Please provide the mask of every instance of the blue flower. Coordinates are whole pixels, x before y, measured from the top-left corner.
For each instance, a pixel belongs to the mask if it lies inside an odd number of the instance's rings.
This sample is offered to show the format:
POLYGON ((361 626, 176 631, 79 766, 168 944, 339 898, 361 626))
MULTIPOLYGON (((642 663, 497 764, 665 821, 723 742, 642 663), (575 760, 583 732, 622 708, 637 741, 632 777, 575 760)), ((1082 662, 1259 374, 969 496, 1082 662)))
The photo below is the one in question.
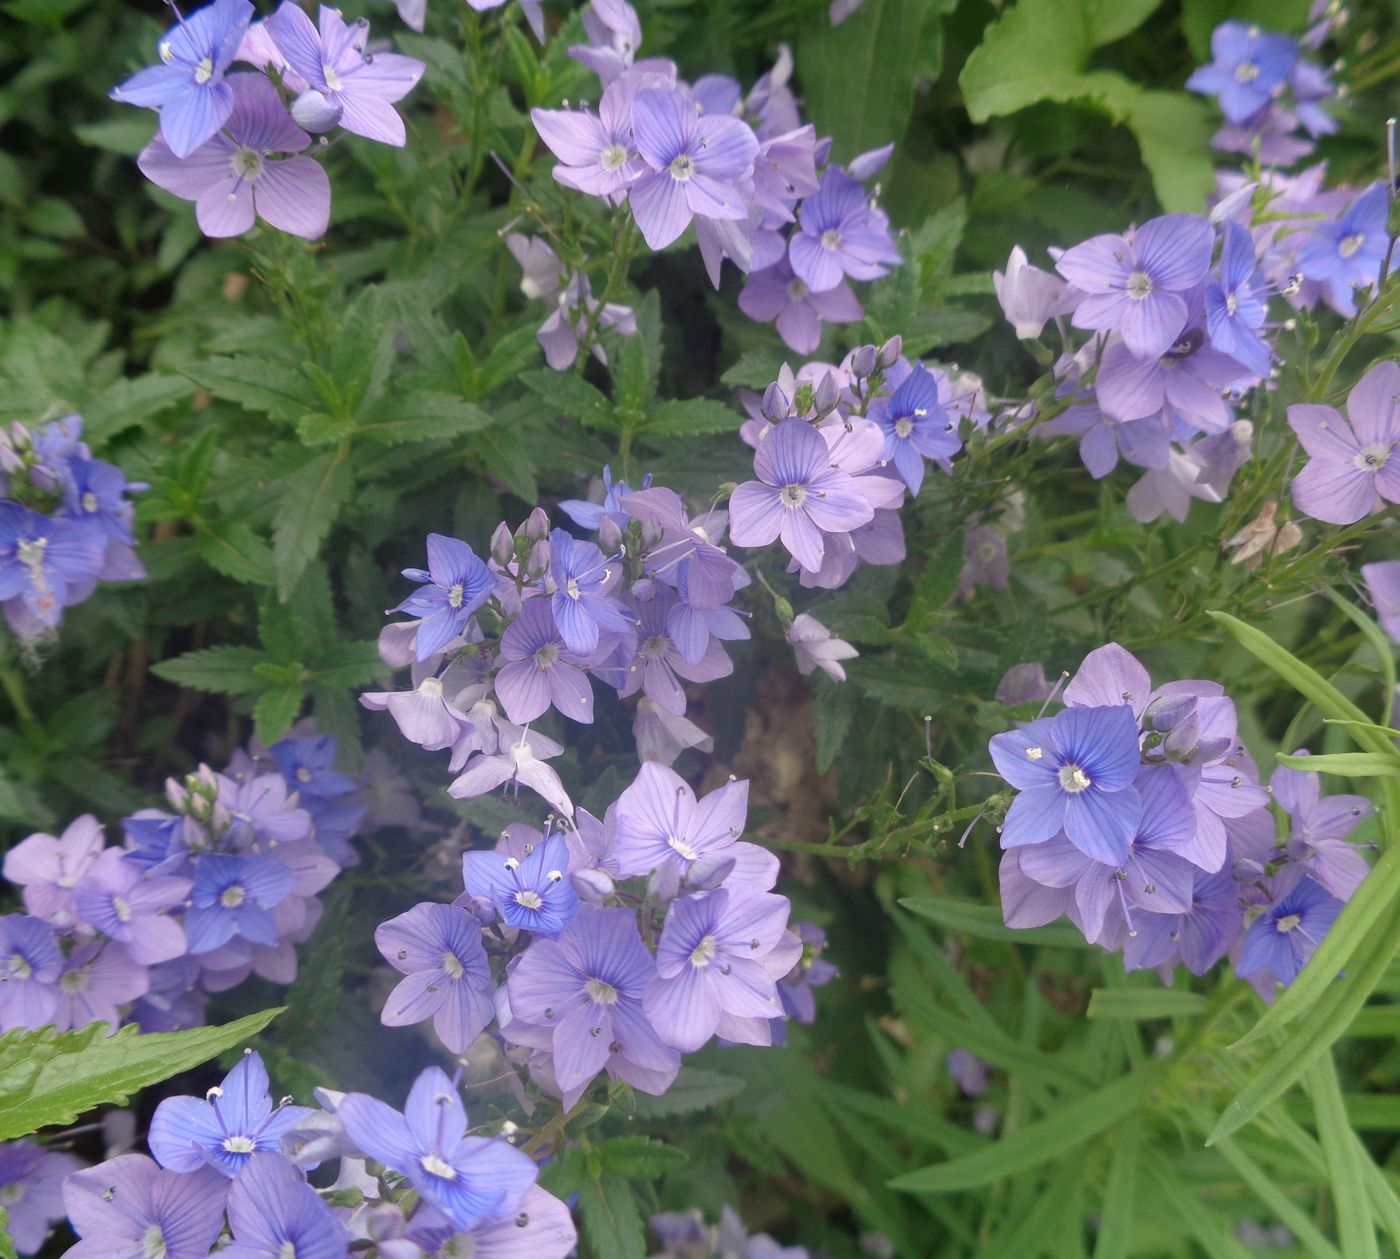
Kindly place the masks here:
POLYGON ((269 753, 280 769, 289 788, 299 793, 304 806, 308 799, 323 799, 345 795, 355 789, 355 783, 349 776, 335 771, 336 740, 330 735, 283 738, 269 749, 269 753))
POLYGON ((1304 876, 1257 918, 1246 931, 1237 970, 1244 977, 1268 970, 1281 983, 1289 985, 1316 951, 1343 907, 1343 902, 1312 879, 1304 876))
POLYGON ((496 581, 490 569, 465 542, 434 533, 427 537, 428 569, 404 569, 403 575, 424 585, 391 611, 404 611, 421 618, 415 641, 416 658, 421 661, 432 656, 463 631, 472 613, 486 603, 496 581))
POLYGON ((1300 252, 1299 264, 1305 278, 1324 284, 1329 304, 1347 318, 1355 314, 1353 288, 1375 284, 1388 244, 1387 220, 1389 205, 1388 193, 1384 183, 1376 183, 1359 196, 1335 223, 1325 223, 1317 227, 1300 252))
POLYGON ((96 577, 104 562, 105 540, 96 532, 70 521, 51 519, 12 502, 0 502, 0 603, 19 598, 25 611, 43 627, 56 627, 68 602, 84 597, 83 585, 96 577))
POLYGON ((190 954, 210 953, 238 935, 253 943, 271 947, 277 945, 278 935, 276 925, 269 911, 286 897, 295 883, 295 875, 289 867, 271 859, 214 854, 199 857, 195 872, 191 906, 185 919, 190 954))
POLYGON ((576 911, 578 903, 576 894, 567 876, 569 861, 567 845, 562 835, 555 834, 537 843, 525 843, 522 857, 503 851, 465 853, 463 857, 464 885, 469 895, 491 903, 508 926, 555 937, 576 911))
POLYGON ((161 64, 145 68, 112 90, 111 99, 160 110, 160 134, 175 156, 182 159, 189 157, 224 126, 234 107, 233 91, 224 81, 225 72, 234 59, 253 16, 254 6, 247 0, 215 0, 168 30, 158 46, 161 64))
POLYGON ((883 462, 891 462, 912 493, 919 493, 924 474, 924 458, 938 460, 950 458, 962 445, 957 429, 940 404, 937 381, 923 365, 916 364, 890 398, 877 400, 870 409, 869 418, 879 426, 885 435, 885 443, 880 457, 883 462))
POLYGON ((1211 40, 1213 62, 1196 70, 1186 83, 1189 89, 1217 97, 1225 117, 1232 123, 1243 123, 1274 99, 1293 70, 1299 56, 1299 46, 1291 39, 1239 21, 1226 21, 1215 28, 1211 40))
POLYGON ((545 588, 551 596, 551 605, 560 635, 570 651, 582 655, 591 654, 597 648, 601 629, 626 634, 632 627, 621 605, 611 594, 621 570, 613 567, 595 544, 576 540, 561 528, 550 533, 550 575, 545 588))

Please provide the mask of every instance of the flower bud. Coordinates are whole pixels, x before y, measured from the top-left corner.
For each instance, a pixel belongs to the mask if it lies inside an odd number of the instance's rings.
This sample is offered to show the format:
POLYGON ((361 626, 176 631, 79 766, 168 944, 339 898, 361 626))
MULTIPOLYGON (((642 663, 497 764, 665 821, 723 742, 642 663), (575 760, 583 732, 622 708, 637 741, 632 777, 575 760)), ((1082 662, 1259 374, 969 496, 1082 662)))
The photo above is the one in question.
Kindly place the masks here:
POLYGON ((514 538, 507 524, 503 520, 498 525, 492 535, 490 545, 492 557, 500 564, 504 565, 509 563, 514 557, 515 552, 514 543, 514 538))
POLYGON ((902 351, 902 336, 897 334, 889 338, 879 349, 879 365, 884 368, 892 367, 900 358, 902 351))
POLYGON ((615 891, 614 881, 604 870, 588 868, 570 872, 570 882, 580 899, 589 904, 597 906, 605 905, 615 891))
POLYGON ((537 506, 532 511, 517 533, 522 533, 533 540, 538 540, 547 538, 550 531, 550 527, 548 515, 542 508, 537 506))
POLYGON ((834 411, 840 401, 841 393, 840 384, 833 373, 827 371, 818 383, 814 393, 814 405, 818 415, 824 417, 834 411))
POLYGON ((648 880, 647 899, 659 905, 667 904, 675 899, 680 890, 680 874, 678 866, 673 862, 667 862, 653 871, 648 880))
POLYGON ((327 132, 339 125, 343 111, 341 107, 333 103, 318 91, 312 89, 302 93, 291 103, 290 112, 293 119, 303 130, 315 134, 327 132))
POLYGON ((624 538, 622 530, 616 521, 611 516, 604 516, 599 525, 599 544, 605 552, 614 553, 622 549, 624 538))
POLYGON ((526 566, 527 575, 532 579, 542 577, 550 570, 550 547, 548 541, 544 539, 535 542, 530 550, 526 566))
POLYGON ((860 379, 864 379, 873 375, 879 366, 879 349, 871 343, 858 347, 852 351, 849 360, 849 367, 852 375, 860 379))
POLYGON ((791 414, 791 401, 778 384, 774 382, 768 386, 764 393, 761 404, 761 412, 766 418, 775 423, 791 414))

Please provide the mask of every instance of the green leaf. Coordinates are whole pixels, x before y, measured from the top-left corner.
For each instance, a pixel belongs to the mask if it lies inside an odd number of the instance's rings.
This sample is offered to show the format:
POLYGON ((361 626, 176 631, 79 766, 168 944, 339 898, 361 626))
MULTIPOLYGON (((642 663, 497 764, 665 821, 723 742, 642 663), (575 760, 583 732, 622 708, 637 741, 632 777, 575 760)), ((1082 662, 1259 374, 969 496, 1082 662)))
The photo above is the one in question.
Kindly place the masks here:
POLYGON ((1338 1231, 1342 1252, 1350 1259, 1379 1259, 1375 1229, 1358 1159, 1369 1157, 1360 1148, 1346 1113, 1334 1064, 1329 1053, 1318 1057, 1308 1071, 1309 1086, 1317 1119, 1318 1135, 1326 1157, 1331 1189, 1335 1200, 1338 1231))
POLYGON ((736 432, 742 419, 729 404, 711 399, 696 398, 668 400, 650 407, 638 432, 648 437, 681 437, 736 432))
POLYGON ((496 423, 491 415, 475 404, 453 395, 423 392, 411 392, 402 397, 391 397, 373 411, 373 418, 356 426, 353 434, 386 446, 419 441, 448 440, 487 428, 496 423))
POLYGON ((819 773, 826 773, 834 763, 844 743, 853 719, 857 702, 856 690, 848 684, 835 682, 822 676, 813 678, 815 742, 815 767, 819 773))
POLYGON ((1139 1111, 1163 1079, 1163 1065, 1154 1062, 1122 1077, 1102 1089, 1079 1098, 1025 1126, 985 1149, 903 1175, 889 1182, 893 1187, 911 1192, 947 1192, 977 1187, 1036 1167, 1075 1148, 1139 1111))
POLYGON ((145 113, 133 109, 98 122, 77 125, 73 128, 75 135, 84 143, 126 157, 135 157, 152 141, 158 123, 145 113))
POLYGON ((1200 1013, 1207 1007, 1206 998, 1200 994, 1174 989, 1146 989, 1111 988, 1094 990, 1091 994, 1087 1014, 1089 1019, 1140 1020, 1188 1016, 1200 1013))
POLYGON ((496 426, 471 435, 469 447, 486 466, 488 472, 500 480, 510 492, 528 503, 534 503, 538 497, 535 465, 525 440, 517 429, 504 426, 496 426))
POLYGON ((622 338, 620 347, 611 360, 615 404, 619 412, 639 416, 644 415, 654 397, 661 366, 659 335, 659 295, 654 290, 648 293, 638 309, 639 334, 622 338), (649 335, 642 335, 643 326, 649 335))
POLYGON ((1113 1154, 1103 1195, 1103 1207, 1093 1259, 1128 1259, 1131 1246, 1138 1185, 1138 1158, 1143 1126, 1134 1116, 1114 1135, 1113 1154))
POLYGON ((298 685, 276 686, 260 695, 254 706, 253 713, 255 736, 266 746, 270 746, 284 734, 298 718, 304 698, 304 689, 298 685))
POLYGON ((345 415, 357 415, 362 407, 373 405, 383 395, 395 350, 394 341, 397 331, 397 321, 385 318, 377 286, 367 286, 344 308, 340 332, 331 350, 329 374, 342 400, 345 415))
POLYGON ((665 1094, 659 1096, 637 1093, 635 1099, 635 1111, 639 1118, 665 1118, 702 1111, 735 1097, 745 1090, 744 1080, 705 1069, 685 1066, 665 1094))
POLYGON ((493 348, 481 372, 481 397, 489 397, 518 377, 526 366, 536 362, 541 352, 536 336, 536 327, 532 322, 504 334, 493 348))
POLYGON ((385 667, 380 659, 376 641, 365 641, 339 644, 318 656, 309 668, 316 685, 327 688, 353 688, 368 685, 386 672, 385 667))
POLYGON ((286 479, 282 488, 280 505, 273 523, 273 557, 279 596, 285 601, 291 596, 295 583, 317 552, 320 543, 330 531, 341 508, 353 489, 354 480, 350 465, 342 450, 315 457, 286 479))
POLYGON ((106 1023, 95 1023, 83 1029, 57 1034, 48 1029, 12 1031, 0 1038, 0 1140, 10 1140, 55 1124, 72 1123, 91 1108, 108 1103, 123 1104, 138 1090, 196 1066, 260 1033, 283 1009, 279 1007, 258 1012, 222 1026, 197 1028, 178 1032, 144 1034, 131 1024, 105 1037, 106 1023))
POLYGON ((217 397, 236 403, 244 408, 295 425, 306 413, 322 410, 321 400, 306 378, 297 370, 269 360, 266 356, 241 355, 229 358, 211 358, 185 368, 185 374, 200 387, 207 389, 217 397))
POLYGON ((978 903, 931 897, 915 897, 898 900, 901 907, 948 930, 986 939, 1052 947, 1082 948, 1089 947, 1083 937, 1074 927, 1053 925, 1029 929, 1016 929, 1005 926, 1000 909, 978 903))
POLYGON ((586 1181, 580 1190, 578 1201, 585 1235, 594 1254, 601 1259, 644 1259, 646 1251, 642 1218, 630 1186, 625 1179, 610 1177, 586 1181))
POLYGON ((244 584, 271 585, 274 579, 272 551, 264 540, 242 521, 220 521, 215 523, 201 522, 199 526, 198 549, 201 558, 218 572, 244 584))
POLYGON ((1386 753, 1356 752, 1358 753, 1326 754, 1303 756, 1277 754, 1277 761, 1289 768, 1352 778, 1387 777, 1400 777, 1400 752, 1386 753))
POLYGON ((721 382, 728 385, 748 388, 761 391, 777 379, 786 356, 779 349, 765 348, 744 351, 739 360, 722 374, 721 382))
POLYGON ((8 1211, 5 1207, 0 1206, 0 1259, 18 1259, 14 1241, 10 1231, 8 1211))
POLYGON ((685 1163, 688 1158, 685 1152, 656 1138, 638 1135, 611 1138, 591 1147, 589 1154, 590 1160, 595 1160, 604 1174, 620 1176, 627 1179, 648 1180, 657 1178, 685 1163))
POLYGON ((217 646, 185 654, 152 666, 152 672, 157 676, 182 687, 207 693, 237 695, 258 693, 266 689, 266 682, 254 671, 255 667, 266 662, 264 654, 255 648, 240 646, 217 646))
POLYGON ((191 397, 197 389, 193 382, 181 376, 152 373, 143 376, 119 379, 87 402, 84 408, 84 432, 89 441, 105 441, 129 428, 143 425, 153 416, 191 397))
POLYGON ((930 555, 915 586, 905 624, 914 627, 925 625, 951 600, 957 588, 966 557, 962 530, 954 529, 942 540, 937 550, 930 555))
POLYGON ((521 373, 519 379, 528 389, 546 402, 558 415, 574 420, 586 427, 612 431, 617 427, 612 404, 598 389, 572 373, 560 373, 547 369, 537 369, 521 373))

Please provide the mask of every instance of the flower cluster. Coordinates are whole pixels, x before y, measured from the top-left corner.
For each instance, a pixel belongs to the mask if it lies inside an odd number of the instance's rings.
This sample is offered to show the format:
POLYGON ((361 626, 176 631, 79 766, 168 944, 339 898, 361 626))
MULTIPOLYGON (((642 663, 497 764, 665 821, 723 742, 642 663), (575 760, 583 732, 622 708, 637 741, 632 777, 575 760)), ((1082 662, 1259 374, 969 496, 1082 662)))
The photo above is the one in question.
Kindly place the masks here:
POLYGON ((241 753, 225 773, 206 767, 167 787, 171 811, 143 810, 123 820, 126 845, 107 847, 101 825, 88 814, 71 823, 59 837, 35 833, 5 853, 3 875, 22 890, 26 913, 0 917, 0 1028, 78 1028, 101 1019, 113 1030, 126 1019, 151 1032, 201 1024, 207 996, 237 985, 253 973, 277 983, 290 983, 298 973, 295 945, 309 937, 322 913, 317 896, 355 856, 348 845, 364 814, 349 778, 334 771, 335 743, 327 735, 286 738, 255 758, 241 753))
POLYGON ((86 601, 100 581, 136 580, 147 575, 133 548, 131 494, 146 486, 128 481, 119 467, 95 458, 82 438, 83 418, 75 414, 34 428, 16 422, 0 432, 0 609, 11 629, 24 640, 35 640, 58 627, 64 608, 86 601))
MULTIPOLYGON (((569 53, 599 74, 603 89, 596 114, 586 109, 532 110, 535 127, 558 161, 553 173, 557 182, 619 208, 625 201, 646 244, 655 251, 675 243, 692 223, 709 276, 717 288, 726 258, 748 277, 738 305, 757 322, 774 322, 785 343, 801 354, 816 350, 823 323, 851 323, 864 315, 848 281, 877 279, 901 261, 887 219, 864 187, 888 159, 890 148, 859 156, 845 168, 829 161, 831 144, 802 122, 788 82, 794 65, 785 48, 776 66, 746 94, 738 82, 724 75, 708 74, 691 85, 678 78, 674 63, 663 59, 635 60, 642 33, 635 11, 623 0, 591 4, 583 17, 592 42, 569 53)), ((527 289, 556 302, 570 325, 600 323, 585 275, 567 276, 544 242, 526 241, 513 248, 525 267, 527 289), (552 278, 543 285, 522 252, 532 248, 552 278)), ((603 317, 624 334, 631 331, 624 314, 604 308, 603 317)), ((563 341, 563 331, 546 324, 540 339, 563 341)), ((563 349, 554 348, 551 365, 565 361, 563 349)))
POLYGON ((790 902, 773 891, 779 863, 766 849, 743 841, 749 784, 732 780, 700 799, 671 768, 648 762, 600 820, 581 808, 571 823, 539 831, 520 823, 509 826, 494 849, 463 854, 463 894, 451 905, 423 903, 379 926, 375 940, 386 960, 404 976, 386 999, 381 1021, 393 1027, 432 1020, 438 1039, 453 1054, 463 1054, 494 1019, 511 1055, 541 1088, 572 1108, 601 1071, 646 1093, 663 1094, 677 1076, 682 1054, 697 1050, 717 1034, 728 1041, 768 1046, 787 1013, 809 1022, 814 1011, 810 990, 835 974, 819 957, 824 938, 813 928, 789 931, 790 902))
POLYGON ((1267 999, 1277 984, 1290 984, 1368 871, 1366 860, 1345 838, 1373 807, 1361 796, 1319 797, 1318 775, 1280 767, 1271 778, 1272 797, 1287 813, 1290 835, 1280 842, 1256 769, 1237 736, 1235 706, 1217 683, 1183 679, 1154 688, 1142 664, 1115 643, 1092 651, 1065 689, 1063 710, 991 739, 990 752, 1000 775, 1018 790, 1001 827, 1001 891, 1005 921, 1012 927, 1039 926, 1066 913, 1091 943, 1122 953, 1126 969, 1157 968, 1167 982, 1178 962, 1201 975, 1226 955, 1267 999))
POLYGON ((1187 81, 1187 88, 1215 97, 1227 122, 1212 138, 1214 148, 1254 157, 1265 165, 1288 165, 1312 152, 1315 138, 1337 131, 1337 123, 1321 106, 1338 94, 1325 68, 1303 57, 1303 49, 1316 49, 1329 34, 1335 19, 1326 15, 1328 0, 1314 4, 1314 24, 1300 41, 1238 21, 1225 21, 1213 31, 1211 44, 1212 62, 1197 69, 1187 81), (1297 134, 1300 125, 1306 135, 1297 134))
POLYGON ((536 1163, 503 1139, 468 1134, 467 1116, 454 1082, 436 1067, 420 1074, 401 1113, 374 1097, 317 1090, 322 1110, 271 1101, 267 1073, 258 1054, 250 1052, 207 1097, 172 1097, 160 1102, 147 1137, 154 1159, 130 1153, 68 1176, 62 1192, 69 1219, 82 1240, 68 1254, 143 1253, 181 1259, 202 1259, 225 1230, 233 1240, 221 1252, 243 1259, 270 1259, 291 1254, 329 1259, 372 1247, 402 1259, 418 1259, 427 1254, 470 1254, 482 1259, 565 1259, 577 1241, 566 1206, 538 1187, 536 1163), (305 1172, 334 1157, 340 1172, 331 1189, 320 1192, 308 1183, 305 1172))
POLYGON ((394 147, 405 144, 405 124, 393 105, 413 88, 426 68, 421 62, 395 53, 369 51, 367 19, 347 25, 338 9, 322 5, 315 25, 294 0, 285 0, 269 18, 255 24, 250 0, 216 0, 177 22, 158 43, 159 64, 141 70, 113 90, 112 99, 160 111, 159 133, 137 158, 140 169, 156 186, 195 204, 199 228, 210 237, 238 236, 252 229, 257 218, 282 231, 314 240, 323 234, 329 224, 331 188, 324 166, 306 153, 313 137, 338 128, 394 147), (263 72, 228 73, 234 62, 248 63, 263 72))

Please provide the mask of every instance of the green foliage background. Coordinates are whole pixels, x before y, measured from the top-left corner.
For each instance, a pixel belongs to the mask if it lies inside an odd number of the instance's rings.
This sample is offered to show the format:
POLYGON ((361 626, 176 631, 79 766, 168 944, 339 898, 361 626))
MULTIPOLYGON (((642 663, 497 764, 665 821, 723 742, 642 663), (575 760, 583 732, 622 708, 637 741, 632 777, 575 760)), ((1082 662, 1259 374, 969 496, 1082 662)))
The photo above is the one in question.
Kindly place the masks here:
MULTIPOLYGON (((1349 571, 1386 548, 1332 532, 1248 575, 1219 550, 1280 489, 1286 465, 1264 456, 1240 473, 1228 503, 1144 529, 1124 509, 1125 478, 1091 481, 1070 446, 991 441, 908 511, 909 564, 867 571, 815 610, 862 651, 846 686, 801 682, 786 664, 773 605, 755 605, 755 641, 699 703, 718 766, 755 779, 754 829, 788 853, 797 914, 827 926, 843 976, 782 1051, 710 1050, 665 1098, 596 1098, 545 1179, 556 1193, 579 1193, 586 1244, 599 1259, 645 1255, 644 1212, 741 1201, 750 1223, 845 1259, 883 1235, 900 1257, 1244 1257, 1240 1222, 1283 1223, 1295 1241, 1279 1254, 1368 1259, 1400 1249, 1400 942, 1397 761, 1386 733, 1395 681, 1392 646, 1350 615, 1349 571), (1127 975, 1063 926, 1013 933, 1000 924, 991 820, 956 843, 989 794, 985 740, 1009 719, 991 695, 1008 666, 1039 659, 1052 675, 1112 638, 1144 656, 1156 676, 1227 680, 1264 773, 1275 750, 1371 756, 1329 765, 1385 804, 1377 869, 1292 993, 1268 1014, 1238 979, 1127 975), (1009 486, 1025 491, 1010 591, 953 603, 968 518, 998 509, 1009 486), (957 1046, 992 1065, 992 1088, 980 1104, 962 1098, 943 1064, 957 1046), (993 1136, 974 1123, 978 1104, 996 1109, 993 1136)), ((0 645, 0 826, 11 840, 89 809, 108 822, 153 801, 163 779, 311 714, 355 763, 377 746, 409 774, 433 821, 490 837, 509 815, 487 801, 459 811, 442 793, 442 766, 357 709, 353 696, 386 680, 373 640, 429 530, 484 543, 497 521, 582 492, 603 463, 702 495, 745 472, 732 391, 765 386, 787 356, 773 333, 737 313, 735 277, 712 293, 692 248, 645 257, 620 276, 611 224, 550 181, 527 110, 589 97, 597 83, 562 50, 581 36, 577 15, 555 3, 544 50, 508 10, 479 19, 456 0, 433 0, 425 34, 406 32, 387 5, 346 5, 430 67, 410 106, 410 143, 401 152, 350 141, 331 155, 334 225, 316 247, 265 234, 211 247, 187 207, 144 183, 131 160, 155 130, 152 115, 109 103, 107 89, 146 58, 162 25, 161 7, 102 0, 6 0, 0 17, 0 417, 36 421, 80 410, 97 453, 151 484, 137 512, 149 582, 99 590, 38 661, 0 645), (613 370, 548 371, 501 234, 534 206, 568 227, 639 314, 640 336, 610 347, 613 370)), ((817 0, 655 0, 639 4, 648 52, 676 57, 686 78, 723 71, 750 83, 789 42, 806 110, 841 158, 895 140, 882 191, 908 263, 867 293, 867 321, 822 351, 902 333, 906 350, 977 370, 997 398, 1045 387, 992 301, 990 275, 1017 242, 1033 254, 1170 209, 1197 209, 1213 185, 1212 105, 1181 88, 1227 15, 1299 31, 1304 0, 872 0, 837 30, 817 0)), ((261 1041, 280 1088, 372 1088, 395 1100, 429 1047, 378 1028, 373 924, 419 899, 451 896, 426 832, 387 831, 366 840, 370 860, 335 895, 289 995, 250 985, 226 1003, 228 1017, 284 1001, 293 1009, 261 1041)), ((1391 6, 1365 4, 1341 36, 1355 90, 1325 151, 1335 181, 1373 180, 1400 55, 1391 6)), ((1394 337, 1330 339, 1335 325, 1302 322, 1277 398, 1334 398, 1394 337)), ((571 743, 561 772, 598 811, 630 777, 625 714, 614 704, 571 743)), ((1261 395, 1254 417, 1267 457, 1282 407, 1261 395)), ((509 1099, 482 1087, 480 1114, 504 1114, 509 1099)))

